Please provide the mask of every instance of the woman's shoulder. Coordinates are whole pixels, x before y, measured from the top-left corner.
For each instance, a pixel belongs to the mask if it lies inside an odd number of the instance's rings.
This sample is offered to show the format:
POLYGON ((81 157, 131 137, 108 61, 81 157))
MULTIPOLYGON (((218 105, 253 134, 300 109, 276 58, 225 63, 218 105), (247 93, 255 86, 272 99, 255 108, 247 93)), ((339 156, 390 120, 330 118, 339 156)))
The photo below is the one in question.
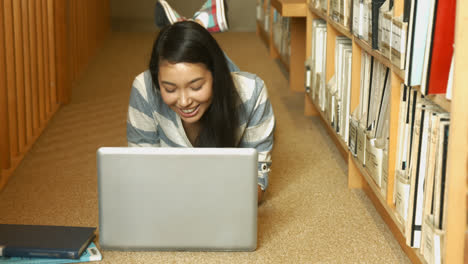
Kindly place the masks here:
POLYGON ((153 83, 150 71, 148 70, 147 70, 137 75, 134 80, 132 85, 132 89, 136 89, 148 102, 153 102, 157 101, 160 96, 159 92, 155 89, 153 83))
POLYGON ((265 85, 263 80, 255 74, 247 72, 232 72, 231 74, 237 90, 239 95, 243 102, 259 96, 264 88, 265 85))

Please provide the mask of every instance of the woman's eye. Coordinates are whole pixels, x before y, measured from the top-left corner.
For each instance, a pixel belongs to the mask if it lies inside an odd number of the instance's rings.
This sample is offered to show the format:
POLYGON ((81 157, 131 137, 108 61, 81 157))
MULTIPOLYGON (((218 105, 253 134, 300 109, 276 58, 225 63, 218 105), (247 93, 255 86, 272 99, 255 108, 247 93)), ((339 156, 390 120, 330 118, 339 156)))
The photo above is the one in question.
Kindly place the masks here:
POLYGON ((197 91, 201 89, 203 87, 201 86, 197 87, 192 88, 192 90, 197 91))
POLYGON ((171 89, 165 88, 165 91, 168 93, 174 93, 176 89, 171 89))

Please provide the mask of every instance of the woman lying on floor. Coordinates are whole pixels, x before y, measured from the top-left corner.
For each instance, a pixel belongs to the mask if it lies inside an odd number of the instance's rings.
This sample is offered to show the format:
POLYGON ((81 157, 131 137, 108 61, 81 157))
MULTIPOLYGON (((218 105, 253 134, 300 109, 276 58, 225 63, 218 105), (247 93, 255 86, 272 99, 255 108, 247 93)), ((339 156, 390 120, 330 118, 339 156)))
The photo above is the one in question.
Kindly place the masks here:
POLYGON ((238 67, 226 56, 210 32, 219 32, 227 30, 226 6, 223 0, 208 0, 192 19, 188 20, 178 15, 165 1, 159 0, 156 5, 156 23, 161 29, 154 43, 149 65, 149 69, 136 77, 132 87, 128 111, 127 130, 128 146, 153 147, 226 147, 255 148, 258 153, 258 197, 260 202, 268 184, 268 175, 271 164, 271 151, 273 147, 273 134, 275 126, 275 119, 264 82, 254 74, 239 71, 238 67))

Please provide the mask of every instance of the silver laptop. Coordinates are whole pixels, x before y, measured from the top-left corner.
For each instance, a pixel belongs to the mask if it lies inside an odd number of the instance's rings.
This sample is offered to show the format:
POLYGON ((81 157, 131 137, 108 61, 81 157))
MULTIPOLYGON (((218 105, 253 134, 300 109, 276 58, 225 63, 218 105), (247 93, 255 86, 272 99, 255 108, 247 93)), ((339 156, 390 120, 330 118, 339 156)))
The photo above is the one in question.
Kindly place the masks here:
POLYGON ((103 249, 123 250, 211 251, 252 251, 256 249, 257 241, 257 155, 256 149, 236 148, 116 148, 100 148, 97 152, 97 164, 99 203, 99 243, 103 249))

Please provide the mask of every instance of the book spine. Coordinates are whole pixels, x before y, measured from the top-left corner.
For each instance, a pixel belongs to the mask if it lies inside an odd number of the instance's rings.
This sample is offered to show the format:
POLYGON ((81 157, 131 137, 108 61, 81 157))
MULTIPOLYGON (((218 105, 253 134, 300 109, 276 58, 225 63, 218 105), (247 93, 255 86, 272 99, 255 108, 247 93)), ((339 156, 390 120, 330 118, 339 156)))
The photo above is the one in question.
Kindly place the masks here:
POLYGON ((49 258, 72 259, 78 259, 79 256, 77 252, 69 251, 66 252, 47 249, 48 250, 35 249, 27 248, 5 247, 2 252, 3 256, 12 257, 16 257, 39 258, 49 258))

